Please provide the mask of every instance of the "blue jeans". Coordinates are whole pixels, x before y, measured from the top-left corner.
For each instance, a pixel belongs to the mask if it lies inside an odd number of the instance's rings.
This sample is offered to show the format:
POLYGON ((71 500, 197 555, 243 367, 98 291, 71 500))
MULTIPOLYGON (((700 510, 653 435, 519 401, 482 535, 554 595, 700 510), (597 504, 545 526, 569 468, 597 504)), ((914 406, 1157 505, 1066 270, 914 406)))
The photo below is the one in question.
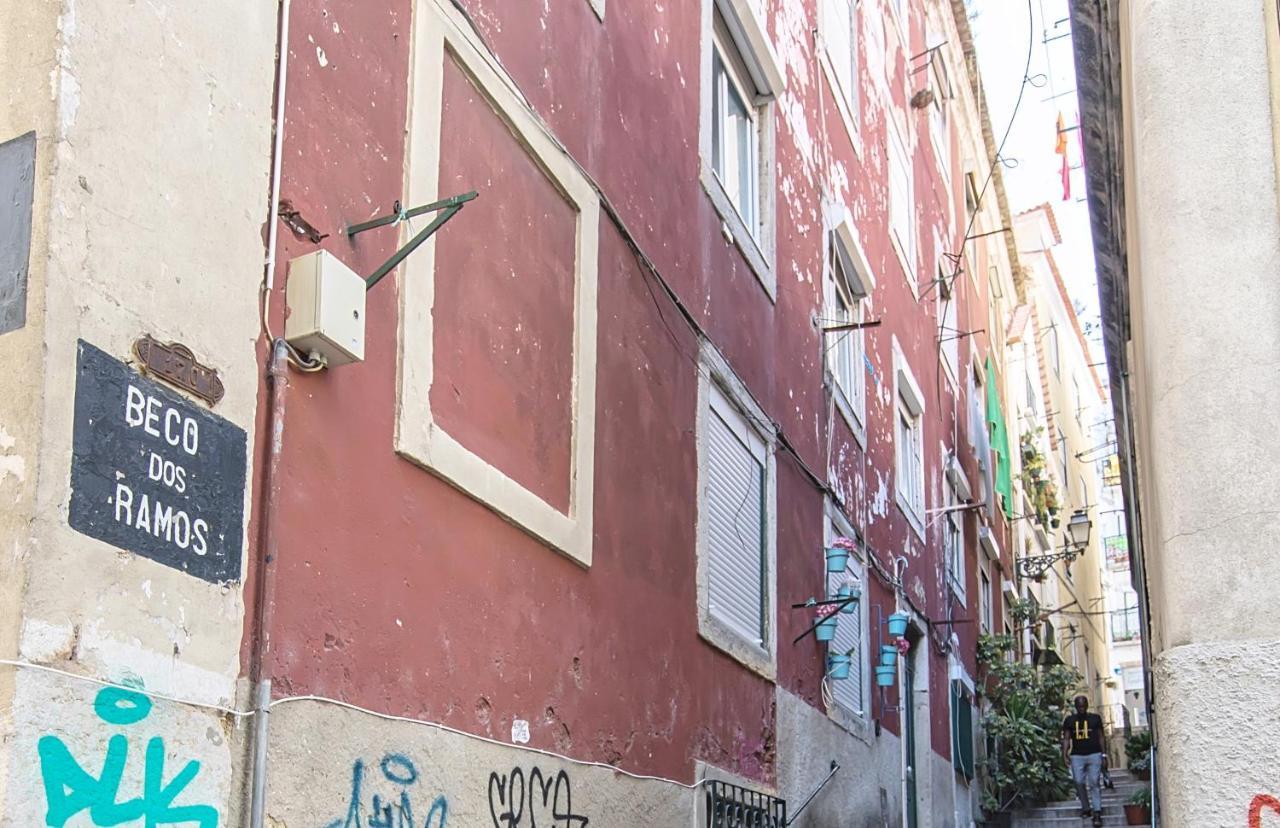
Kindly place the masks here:
POLYGON ((1101 798, 1101 773, 1103 762, 1103 754, 1083 755, 1071 755, 1071 769, 1077 792, 1082 808, 1098 812, 1102 811, 1101 798))

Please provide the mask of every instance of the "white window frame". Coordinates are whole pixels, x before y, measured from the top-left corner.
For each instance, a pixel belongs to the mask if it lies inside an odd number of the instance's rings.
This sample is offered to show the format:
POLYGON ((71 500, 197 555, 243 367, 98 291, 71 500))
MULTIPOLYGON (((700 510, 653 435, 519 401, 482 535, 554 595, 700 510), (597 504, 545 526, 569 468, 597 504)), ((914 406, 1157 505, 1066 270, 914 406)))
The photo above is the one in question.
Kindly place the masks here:
POLYGON ((454 58, 577 214, 572 369, 572 440, 568 510, 557 508, 449 435, 433 417, 430 393, 434 377, 433 312, 435 277, 435 246, 429 243, 405 262, 400 278, 400 293, 395 450, 406 459, 431 471, 535 538, 583 566, 592 565, 595 447, 598 241, 600 207, 598 195, 585 174, 563 152, 524 101, 515 94, 513 80, 492 62, 487 49, 460 12, 446 4, 424 3, 413 21, 413 104, 410 117, 406 203, 421 204, 441 199, 439 180, 443 95, 445 61, 454 58))
POLYGON ((891 123, 887 128, 889 136, 886 146, 888 157, 890 235, 894 249, 904 270, 904 274, 914 296, 919 297, 919 289, 916 263, 918 256, 918 236, 915 206, 913 156, 896 126, 891 123))
POLYGON ((949 588, 962 606, 967 605, 967 558, 965 548, 964 517, 966 512, 958 508, 963 505, 963 501, 952 479, 948 476, 943 485, 944 498, 942 506, 944 511, 938 516, 949 588))
POLYGON ((1047 348, 1049 352, 1049 361, 1056 377, 1061 377, 1060 345, 1059 341, 1057 323, 1055 322, 1048 327, 1048 343, 1047 348))
POLYGON ((926 48, 933 48, 930 57, 928 72, 933 98, 930 108, 929 118, 931 143, 941 171, 946 193, 951 194, 951 123, 947 107, 952 95, 949 72, 946 62, 946 48, 943 44, 945 38, 930 30, 927 34, 926 48))
POLYGON ((698 393, 697 425, 698 509, 697 534, 698 622, 701 637, 751 670, 771 680, 776 678, 777 559, 776 546, 777 521, 776 468, 775 457, 776 437, 765 414, 719 352, 705 340, 701 347, 698 393), (755 641, 715 614, 710 604, 711 543, 706 494, 709 477, 708 435, 713 408, 746 444, 759 446, 764 473, 762 605, 762 640, 755 641))
POLYGON ((979 567, 979 594, 980 632, 990 635, 994 627, 994 595, 989 565, 983 561, 979 567))
MULTIPOLYGON (((873 274, 850 215, 845 210, 828 235, 829 241, 825 258, 824 294, 826 299, 828 326, 862 323, 865 319, 871 291, 875 285, 873 274)), ((824 337, 826 371, 835 396, 837 407, 860 445, 866 445, 866 368, 865 331, 861 328, 845 331, 832 331, 824 337)))
MULTIPOLYGON (((847 730, 865 739, 869 738, 871 686, 870 682, 873 662, 869 654, 870 639, 869 598, 866 564, 862 554, 860 550, 850 554, 846 570, 856 576, 862 590, 862 597, 858 604, 858 649, 859 680, 857 688, 860 702, 857 709, 844 703, 833 687, 832 696, 834 703, 828 710, 828 715, 847 730)), ((861 549, 861 536, 828 497, 824 507, 824 545, 829 546, 837 535, 857 540, 861 549)), ((832 587, 838 585, 844 574, 827 573, 828 594, 833 596, 832 587)), ((837 638, 841 637, 841 624, 849 625, 851 616, 837 613, 837 638)), ((836 684, 847 683, 850 679, 836 684)))
POLYGON ((926 510, 925 471, 927 465, 924 450, 924 397, 895 336, 893 343, 895 374, 894 438, 895 452, 895 500, 919 539, 924 541, 924 517, 926 510))
POLYGON ((954 285, 949 282, 945 267, 945 261, 939 248, 937 271, 937 287, 938 319, 940 342, 939 352, 946 376, 953 388, 958 388, 959 352, 960 334, 959 330, 958 295, 954 285))
POLYGON ((606 8, 606 0, 588 0, 589 4, 599 20, 603 21, 605 16, 606 8))
POLYGON ((700 180, 722 221, 722 233, 740 250, 747 264, 772 301, 776 300, 777 286, 774 265, 776 253, 775 130, 773 113, 777 96, 785 89, 785 76, 755 5, 749 0, 702 0, 702 91, 700 113, 700 180), (753 176, 751 204, 744 217, 715 167, 714 135, 725 135, 722 123, 717 131, 715 120, 717 98, 727 94, 728 82, 753 114, 755 158, 747 167, 753 176), (725 83, 716 84, 714 68, 717 56, 726 73, 725 83))
POLYGON ((861 0, 820 0, 819 32, 823 46, 820 52, 820 62, 833 91, 835 100, 856 154, 861 158, 861 107, 862 99, 861 80, 863 65, 860 48, 861 0))

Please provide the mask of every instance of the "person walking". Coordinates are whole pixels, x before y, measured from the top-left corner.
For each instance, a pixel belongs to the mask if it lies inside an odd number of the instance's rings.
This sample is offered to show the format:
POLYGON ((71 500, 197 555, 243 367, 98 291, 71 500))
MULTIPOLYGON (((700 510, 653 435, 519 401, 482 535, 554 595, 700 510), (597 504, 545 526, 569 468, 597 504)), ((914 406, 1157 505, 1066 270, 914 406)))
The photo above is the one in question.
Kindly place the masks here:
POLYGON ((1080 694, 1074 700, 1075 713, 1066 717, 1062 725, 1064 758, 1069 763, 1082 809, 1081 818, 1092 817, 1093 826, 1102 826, 1101 777, 1104 759, 1104 725, 1100 715, 1088 712, 1088 698, 1080 694))

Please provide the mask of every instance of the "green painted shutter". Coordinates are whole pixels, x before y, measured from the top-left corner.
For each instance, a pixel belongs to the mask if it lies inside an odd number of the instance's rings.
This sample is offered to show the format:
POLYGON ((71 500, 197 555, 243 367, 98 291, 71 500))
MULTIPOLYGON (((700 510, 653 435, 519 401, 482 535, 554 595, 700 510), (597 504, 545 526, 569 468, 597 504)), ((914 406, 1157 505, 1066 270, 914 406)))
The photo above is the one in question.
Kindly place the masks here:
POLYGON ((952 680, 953 768, 969 779, 974 779, 974 756, 973 711, 972 704, 964 692, 961 682, 952 680))
POLYGON ((986 361, 987 391, 987 416, 991 434, 991 446, 996 455, 995 490, 1002 499, 1002 505, 1008 512, 1012 498, 1011 458, 1009 452, 1008 432, 1001 406, 992 360, 988 357, 986 361))

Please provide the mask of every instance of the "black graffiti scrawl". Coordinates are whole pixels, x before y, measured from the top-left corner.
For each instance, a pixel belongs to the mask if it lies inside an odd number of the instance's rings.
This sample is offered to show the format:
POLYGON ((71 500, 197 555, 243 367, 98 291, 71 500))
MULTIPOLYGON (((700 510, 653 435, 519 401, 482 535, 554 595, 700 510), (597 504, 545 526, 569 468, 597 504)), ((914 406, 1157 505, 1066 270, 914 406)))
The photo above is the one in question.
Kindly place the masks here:
POLYGON ((212 582, 236 581, 240 578, 243 541, 243 503, 246 474, 246 432, 191 401, 147 379, 89 343, 78 342, 69 524, 81 533, 212 582))

